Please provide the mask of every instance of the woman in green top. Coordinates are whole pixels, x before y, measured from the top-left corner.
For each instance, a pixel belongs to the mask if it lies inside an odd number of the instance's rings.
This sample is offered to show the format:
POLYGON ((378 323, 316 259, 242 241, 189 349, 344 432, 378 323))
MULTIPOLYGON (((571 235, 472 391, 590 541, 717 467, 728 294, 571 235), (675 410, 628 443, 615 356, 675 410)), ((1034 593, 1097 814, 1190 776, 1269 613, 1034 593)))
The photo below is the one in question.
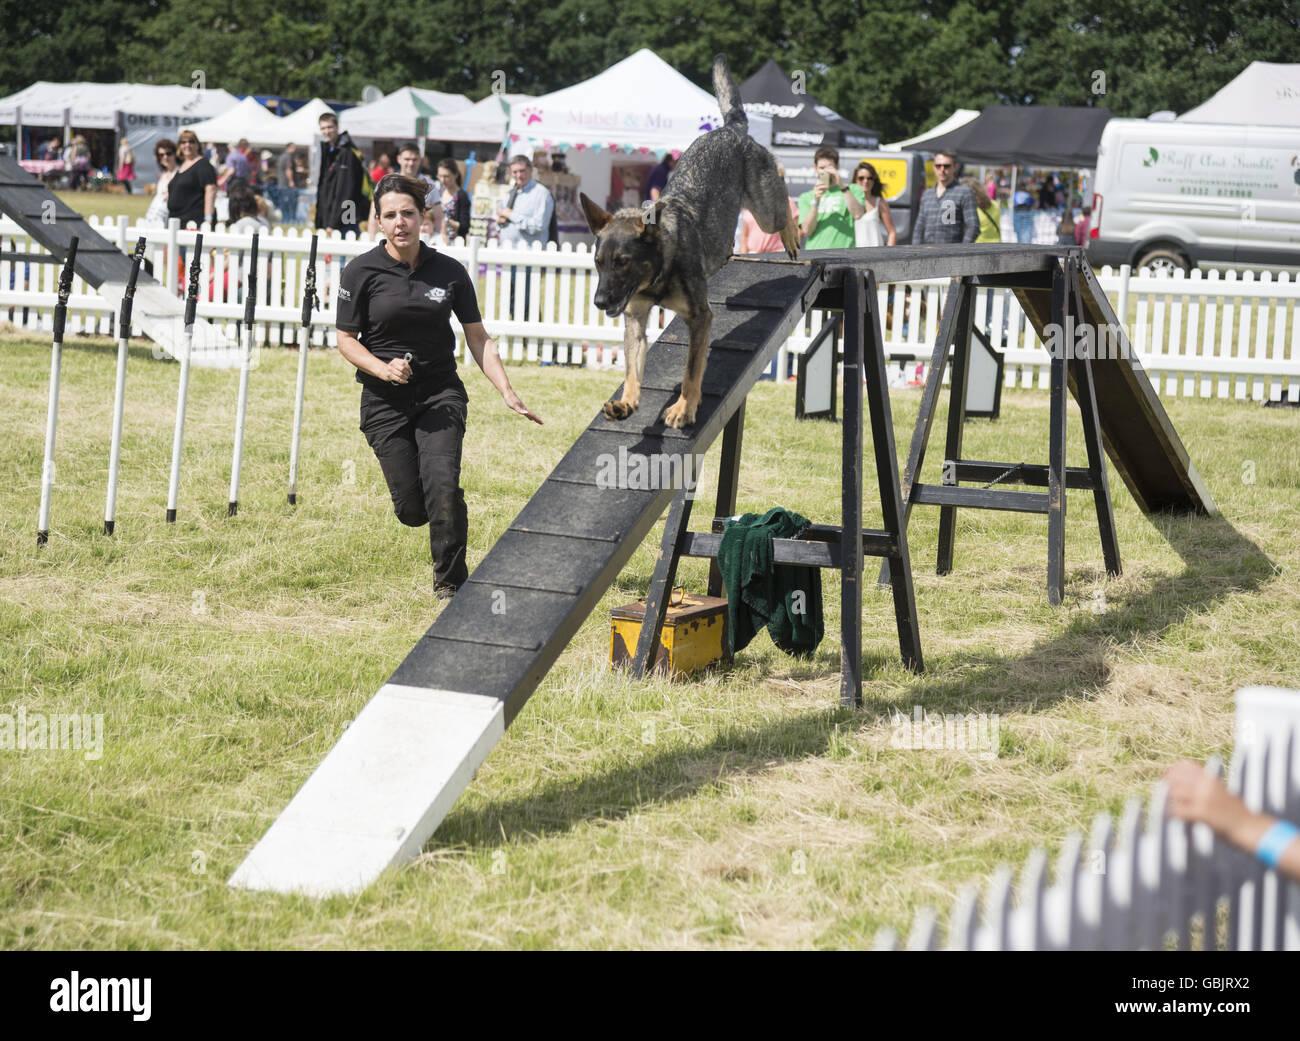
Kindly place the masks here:
POLYGON ((975 241, 976 243, 1001 242, 1000 225, 1000 206, 990 199, 986 189, 973 177, 964 177, 961 183, 970 188, 975 197, 979 212, 979 233, 975 241))

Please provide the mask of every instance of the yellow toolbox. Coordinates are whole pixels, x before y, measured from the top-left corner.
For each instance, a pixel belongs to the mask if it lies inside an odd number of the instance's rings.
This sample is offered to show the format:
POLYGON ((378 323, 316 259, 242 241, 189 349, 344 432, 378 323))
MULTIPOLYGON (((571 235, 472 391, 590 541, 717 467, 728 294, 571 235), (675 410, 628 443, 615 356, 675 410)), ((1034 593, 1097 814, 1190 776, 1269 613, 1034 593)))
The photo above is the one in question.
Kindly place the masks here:
MULTIPOLYGON (((676 678, 718 662, 730 662, 726 598, 687 594, 679 588, 673 591, 652 668, 676 678)), ((626 666, 635 655, 646 606, 643 600, 611 610, 611 636, 610 659, 612 667, 626 666)))

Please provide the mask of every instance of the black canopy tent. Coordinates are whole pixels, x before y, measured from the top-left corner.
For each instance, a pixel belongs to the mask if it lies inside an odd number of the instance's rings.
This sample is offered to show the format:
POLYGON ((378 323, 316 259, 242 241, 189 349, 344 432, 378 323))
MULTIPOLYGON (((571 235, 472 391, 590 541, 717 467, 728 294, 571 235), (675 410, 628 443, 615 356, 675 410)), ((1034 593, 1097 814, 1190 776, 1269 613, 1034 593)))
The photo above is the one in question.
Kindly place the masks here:
POLYGON ((821 147, 875 149, 879 148, 879 132, 855 124, 819 102, 809 94, 795 91, 793 82, 774 59, 769 59, 755 74, 741 84, 739 88, 746 112, 768 115, 773 119, 772 144, 776 147, 821 147))
POLYGON ((1098 107, 1021 106, 993 105, 984 108, 976 119, 947 133, 914 142, 907 147, 909 151, 933 153, 942 149, 952 149, 964 163, 991 166, 1014 166, 1053 169, 1095 169, 1099 141, 1104 125, 1112 117, 1109 109, 1098 107))
POLYGON ((1024 168, 1090 170, 1095 168, 1101 134, 1112 113, 1103 107, 1024 106, 994 105, 985 107, 977 118, 947 133, 913 142, 908 146, 910 151, 932 153, 944 149, 954 151, 962 165, 1013 166, 1010 202, 1013 221, 1015 217, 1014 189, 1019 182, 1019 170, 1024 168))

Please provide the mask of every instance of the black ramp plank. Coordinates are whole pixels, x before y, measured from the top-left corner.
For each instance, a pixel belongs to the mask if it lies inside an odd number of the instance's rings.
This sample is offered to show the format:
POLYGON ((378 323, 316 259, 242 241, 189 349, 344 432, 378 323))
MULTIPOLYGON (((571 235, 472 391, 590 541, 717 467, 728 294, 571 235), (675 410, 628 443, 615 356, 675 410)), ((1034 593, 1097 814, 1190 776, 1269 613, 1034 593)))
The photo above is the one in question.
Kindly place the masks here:
POLYGON ((508 648, 486 648, 479 644, 436 639, 430 631, 412 650, 390 678, 389 683, 434 690, 447 690, 479 695, 501 701, 520 683, 532 682, 534 686, 544 677, 546 669, 533 676, 539 659, 537 652, 508 648))
MULTIPOLYGON (((713 303, 712 308, 713 315, 710 332, 710 342, 711 346, 734 347, 756 347, 766 342, 770 329, 780 324, 782 312, 769 309, 758 311, 747 308, 732 308, 720 303, 713 303)), ((676 318, 664 335, 667 342, 689 343, 685 323, 676 318), (676 327, 680 321, 681 325, 680 332, 676 327)), ((651 356, 647 355, 647 366, 651 356)))
MULTIPOLYGON (((676 394, 671 391, 645 387, 644 382, 650 379, 651 372, 648 362, 646 372, 643 376, 643 384, 637 411, 626 420, 608 421, 615 427, 625 423, 646 427, 654 425, 665 408, 675 400, 676 394)), ((621 396, 621 383, 616 393, 611 394, 610 400, 615 400, 621 396)), ((592 423, 601 423, 599 418, 592 423)))
MULTIPOLYGON (((453 652, 488 659, 496 652, 489 645, 466 643, 471 633, 492 631, 493 623, 483 616, 491 608, 491 583, 517 574, 520 586, 540 576, 548 589, 561 590, 582 586, 582 596, 549 600, 550 613, 527 634, 541 643, 536 662, 516 658, 492 673, 497 695, 507 702, 506 719, 512 719, 671 501, 676 488, 661 479, 681 472, 657 466, 658 486, 647 489, 597 487, 596 460, 621 448, 680 458, 706 451, 803 313, 803 300, 814 294, 821 273, 810 267, 800 268, 803 278, 780 279, 791 302, 786 312, 715 308, 715 329, 722 323, 732 335, 744 335, 756 344, 741 367, 728 362, 720 371, 733 377, 731 385, 715 384, 721 396, 705 397, 693 426, 684 430, 667 430, 651 410, 652 400, 670 404, 673 394, 647 390, 640 410, 626 421, 612 421, 599 414, 562 460, 553 478, 546 481, 494 546, 390 682, 414 685, 424 682, 450 689, 484 689, 452 687, 443 659, 453 652)), ((646 380, 680 380, 679 365, 655 364, 656 347, 647 355, 646 380)), ((665 363, 679 362, 669 351, 657 351, 665 363)), ((473 682, 474 671, 465 667, 456 674, 473 682)), ((751 280, 770 282, 771 278, 756 270, 751 280)))
POLYGON ((783 309, 806 283, 809 266, 805 263, 787 263, 779 265, 764 266, 757 278, 747 265, 728 264, 709 281, 708 296, 711 303, 744 306, 751 301, 753 306, 783 309))
MULTIPOLYGON (((1215 505, 1131 346, 1094 275, 1083 260, 1079 266, 1084 273, 1083 300, 1090 320, 1118 331, 1123 337, 1117 357, 1094 360, 1092 368, 1099 420, 1106 452, 1138 505, 1146 513, 1168 510, 1177 512, 1216 513, 1215 505)), ((1050 321, 1050 291, 1017 290, 1017 296, 1040 338, 1046 340, 1045 330, 1050 321)), ((1078 390, 1071 377, 1070 385, 1077 398, 1078 390)))
MULTIPOLYGON (((624 421, 597 416, 589 430, 617 432, 631 426, 649 436, 661 436, 668 442, 692 442, 697 436, 695 430, 707 427, 729 393, 734 392, 736 383, 746 383, 746 389, 757 379, 803 314, 798 313, 793 316, 772 310, 762 311, 723 311, 733 328, 733 338, 743 334, 747 345, 743 351, 721 351, 716 343, 710 349, 701 390, 707 390, 697 411, 695 424, 688 430, 671 430, 664 427, 661 414, 677 397, 684 366, 672 352, 662 350, 657 343, 648 351, 643 381, 643 391, 637 412, 624 421), (710 381, 709 370, 715 360, 720 360, 720 371, 725 374, 735 373, 730 384, 715 379, 710 381), (732 354, 745 360, 744 366, 737 368, 720 359, 732 354)), ((714 330, 719 327, 718 315, 715 310, 714 330)), ((728 406, 728 417, 734 407, 728 406)))
POLYGON ((443 613, 437 635, 442 638, 536 652, 545 644, 564 615, 573 605, 579 593, 564 593, 504 586, 498 587, 480 582, 466 584, 443 613))
POLYGON ((1213 515, 1218 511, 1161 401, 1134 352, 1106 296, 1087 263, 1082 264, 1084 306, 1092 321, 1121 335, 1121 358, 1093 363, 1092 370, 1102 432, 1110 455, 1124 457, 1150 503, 1149 511, 1169 510, 1213 515), (1101 405, 1103 399, 1120 403, 1118 407, 1101 405))
POLYGON ((680 467, 693 457, 692 453, 683 449, 683 441, 648 438, 634 431, 615 431, 601 430, 599 436, 584 437, 559 461, 551 475, 551 481, 610 487, 627 481, 615 481, 618 476, 646 472, 647 464, 641 461, 642 457, 650 457, 653 472, 658 473, 670 465, 678 467, 677 473, 681 473, 680 467))
MULTIPOLYGON (((77 274, 96 290, 107 283, 126 283, 130 276, 132 263, 129 257, 97 232, 78 214, 45 188, 40 180, 27 173, 12 156, 0 155, 0 212, 9 216, 33 239, 61 259, 65 256, 73 236, 79 239, 75 268, 77 274), (52 223, 47 223, 50 212, 56 217, 52 223)), ((149 299, 144 290, 151 286, 162 288, 159 283, 141 270, 137 282, 141 300, 149 299)), ((136 314, 143 317, 147 310, 137 303, 136 314)))
POLYGON ((711 351, 708 356, 702 386, 704 392, 723 392, 740 378, 751 361, 747 354, 741 352, 711 351))
POLYGON ((59 219, 82 220, 81 215, 75 211, 41 185, 5 186, 4 195, 6 211, 15 217, 19 215, 40 220, 59 219))
MULTIPOLYGON (((1050 270, 1068 248, 1059 246, 1040 246, 1005 243, 981 244, 898 246, 887 249, 845 249, 802 251, 798 262, 830 266, 849 266, 872 271, 878 282, 893 282, 936 277, 990 276, 1050 270)), ((775 266, 779 269, 792 264, 783 254, 745 255, 735 259, 733 265, 775 266)))
POLYGON ((511 526, 511 530, 548 532, 571 535, 597 541, 620 541, 635 527, 642 512, 650 505, 645 491, 622 488, 605 488, 548 480, 524 507, 511 526))
MULTIPOLYGON (((693 427, 648 439, 633 419, 608 432, 598 417, 572 448, 560 480, 549 477, 383 687, 373 697, 233 875, 231 885, 320 896, 356 891, 370 883, 386 868, 416 857, 472 776, 675 495, 674 489, 601 488, 564 479, 612 446, 643 443, 680 452, 704 452, 743 404, 747 392, 803 313, 805 302, 824 277, 809 267, 805 280, 792 290, 785 312, 764 307, 762 323, 732 322, 756 341, 745 366, 721 397, 706 398, 693 427)), ((674 378, 648 365, 651 380, 674 378)))
POLYGON ((470 584, 480 583, 490 588, 517 588, 547 589, 577 595, 598 579, 602 565, 600 554, 588 541, 560 535, 550 536, 507 530, 475 570, 470 584))

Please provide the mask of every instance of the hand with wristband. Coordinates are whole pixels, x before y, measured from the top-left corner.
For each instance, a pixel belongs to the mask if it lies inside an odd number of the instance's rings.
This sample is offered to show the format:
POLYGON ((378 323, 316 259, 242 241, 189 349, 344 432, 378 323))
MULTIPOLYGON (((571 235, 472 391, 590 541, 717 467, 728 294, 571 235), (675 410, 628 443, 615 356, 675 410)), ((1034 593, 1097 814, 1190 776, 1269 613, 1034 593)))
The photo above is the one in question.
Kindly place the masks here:
POLYGON ((1294 881, 1300 881, 1300 830, 1292 823, 1249 810, 1241 799, 1228 791, 1221 781, 1190 760, 1183 760, 1173 765, 1164 776, 1169 790, 1167 809, 1170 816, 1184 820, 1205 823, 1218 835, 1294 881))

